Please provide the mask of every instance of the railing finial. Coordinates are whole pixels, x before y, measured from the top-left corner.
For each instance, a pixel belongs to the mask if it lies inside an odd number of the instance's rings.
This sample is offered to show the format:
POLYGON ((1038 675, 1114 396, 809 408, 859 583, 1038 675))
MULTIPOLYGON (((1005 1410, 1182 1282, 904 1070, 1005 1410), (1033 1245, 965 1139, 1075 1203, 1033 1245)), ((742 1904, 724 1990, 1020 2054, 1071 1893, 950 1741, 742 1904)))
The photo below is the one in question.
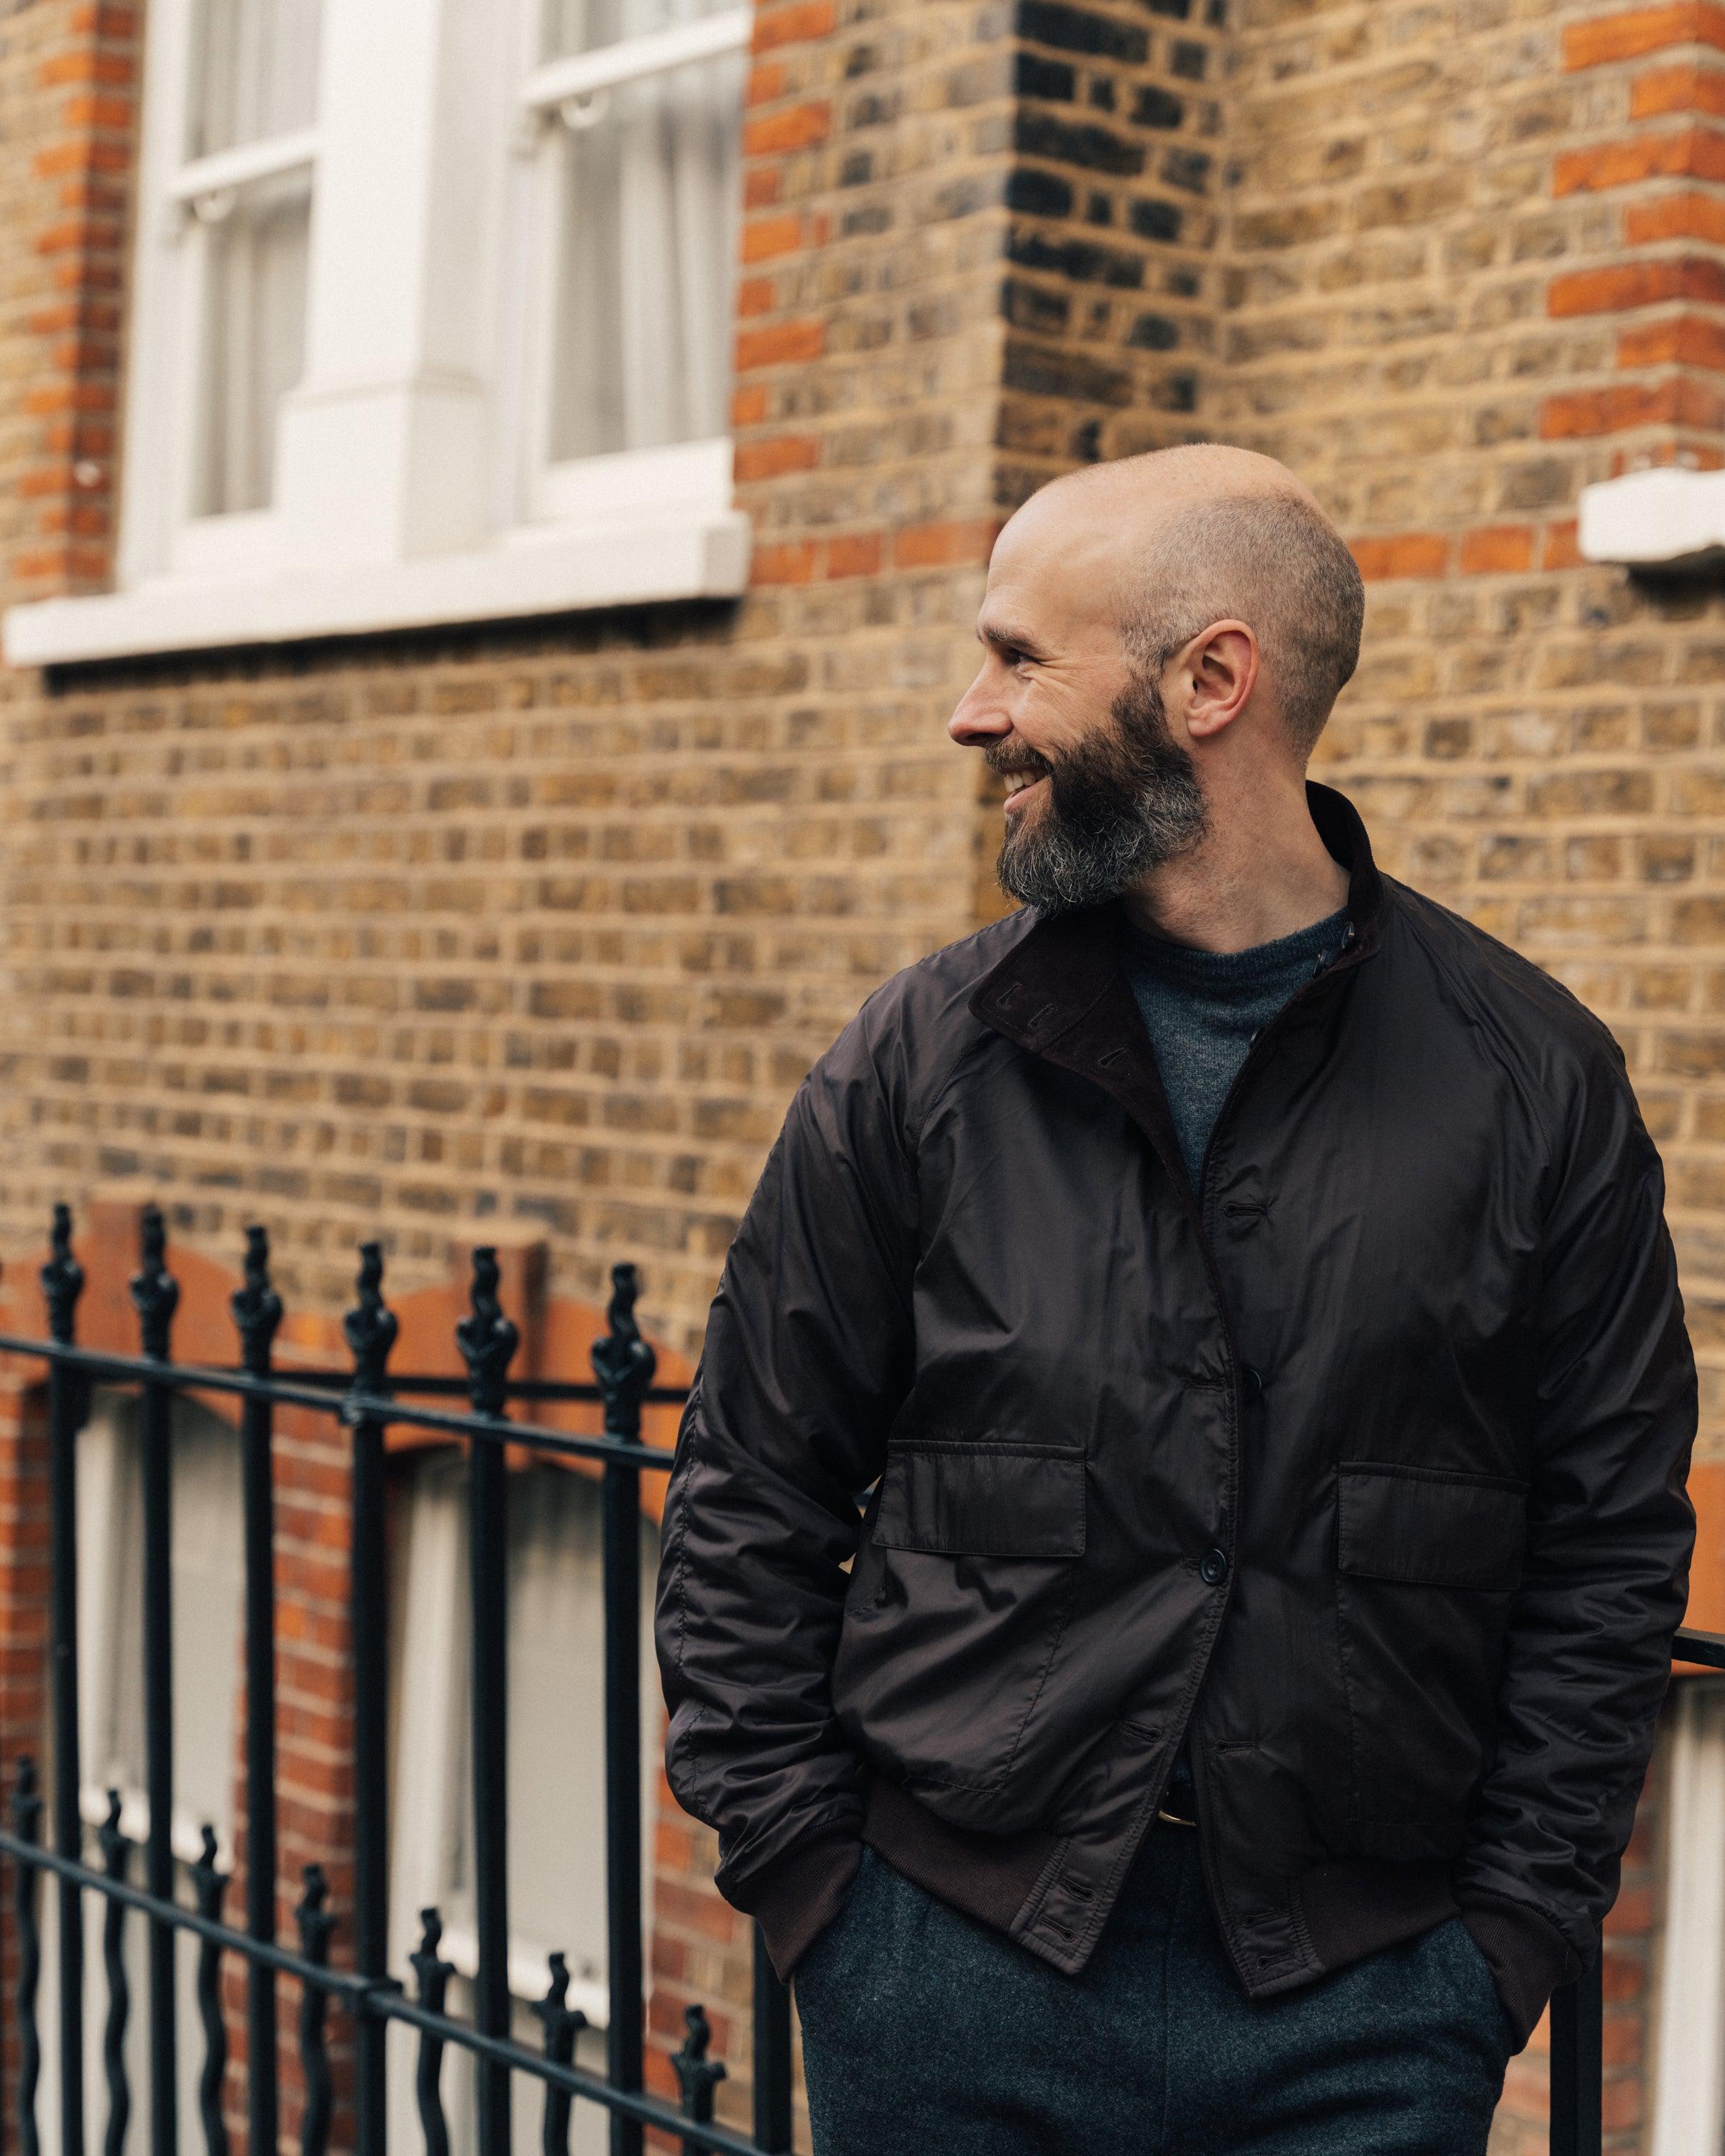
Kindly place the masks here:
POLYGON ((459 1322, 455 1329, 457 1344, 468 1368, 470 1400, 475 1413, 492 1418, 501 1414, 505 1407, 506 1373, 519 1343, 519 1330, 503 1312, 497 1296, 501 1274, 495 1247, 480 1245, 472 1250, 471 1314, 459 1322))
POLYGON ((264 1225, 247 1225, 244 1285, 231 1296, 230 1309, 241 1340, 243 1367, 254 1377, 268 1374, 273 1340, 283 1317, 283 1306, 269 1278, 269 1235, 264 1225))
POLYGON ((75 1306, 85 1284, 85 1276, 71 1250, 72 1218, 69 1205, 57 1202, 53 1209, 49 1260, 42 1267, 39 1277, 47 1307, 51 1337, 58 1343, 69 1346, 74 1341, 75 1306))
POLYGON ((357 1282, 357 1304, 343 1319, 343 1332, 354 1360, 353 1384, 357 1392, 377 1392, 384 1383, 388 1360, 397 1337, 398 1321, 382 1300, 383 1259, 381 1243, 371 1240, 360 1246, 361 1264, 357 1282))
POLYGON ((639 1438, 642 1400, 652 1381, 656 1367, 656 1353, 641 1334, 634 1313, 640 1281, 634 1265, 624 1261, 612 1268, 613 1292, 607 1312, 609 1332, 593 1344, 590 1358, 604 1403, 606 1435, 634 1440, 639 1438))
POLYGON ((726 2069, 722 2061, 710 2060, 706 2056, 712 2033, 704 2007, 697 2003, 685 2008, 685 2037, 682 2047, 672 2056, 670 2061, 678 2078, 684 2114, 696 2123, 710 2123, 713 2114, 714 2091, 718 2082, 726 2077, 726 2069))
MULTIPOLYGON (((569 1977, 566 1956, 560 1951, 549 1955, 549 1984, 545 1998, 532 2004, 532 2011, 542 2024, 545 2056, 552 2063, 567 2067, 573 2061, 577 2036, 588 2024, 585 2013, 566 2004, 569 1977)), ((546 2087, 541 2141, 542 2156, 567 2156, 571 2097, 567 2089, 548 2082, 546 2087)))
POLYGON ((169 1353, 170 1328, 179 1296, 178 1284, 166 1269, 166 1225, 160 1207, 151 1203, 144 1207, 140 1221, 141 1265, 130 1283, 131 1299, 139 1316, 143 1353, 154 1360, 166 1360, 169 1353))

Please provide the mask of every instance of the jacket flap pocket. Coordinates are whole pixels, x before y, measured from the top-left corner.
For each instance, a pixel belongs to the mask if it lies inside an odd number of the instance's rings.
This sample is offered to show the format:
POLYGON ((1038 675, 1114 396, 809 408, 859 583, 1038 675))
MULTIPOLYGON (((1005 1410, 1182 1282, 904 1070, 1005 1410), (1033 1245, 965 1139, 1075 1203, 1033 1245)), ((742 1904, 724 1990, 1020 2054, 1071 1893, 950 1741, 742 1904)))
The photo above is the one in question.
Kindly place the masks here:
POLYGON ((1513 1588, 1519 1578, 1525 1534, 1526 1485, 1509 1478, 1472 1476, 1450 1471, 1356 1461, 1342 1463, 1338 1470, 1338 1568, 1343 1574, 1409 1584, 1500 1590, 1513 1588))
POLYGON ((1086 1473, 1083 1448, 1013 1442, 916 1440, 891 1445, 871 1539, 880 1548, 937 1553, 1054 1558, 1078 1557, 1084 1551, 1086 1473))

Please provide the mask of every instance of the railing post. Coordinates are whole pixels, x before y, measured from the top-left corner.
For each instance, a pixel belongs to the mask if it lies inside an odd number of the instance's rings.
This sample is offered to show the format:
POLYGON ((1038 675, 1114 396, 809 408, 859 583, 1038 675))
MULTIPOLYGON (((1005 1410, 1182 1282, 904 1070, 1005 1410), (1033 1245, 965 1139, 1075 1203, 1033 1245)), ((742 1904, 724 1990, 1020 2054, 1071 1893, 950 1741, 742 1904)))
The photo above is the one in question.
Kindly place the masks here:
MULTIPOLYGON (((248 1397, 240 1411, 244 1561, 246 1717, 247 1928, 251 1938, 270 1944, 276 1937, 275 1679, 272 1403, 266 1398, 248 1397)), ((248 1964, 248 2147, 251 2156, 275 2156, 278 2138, 278 1997, 275 1972, 267 1963, 254 1958, 248 1964)), ((264 1380, 270 1374, 273 1340, 283 1317, 281 1302, 270 1282, 268 1238, 263 1226, 248 1226, 244 1284, 231 1297, 230 1308, 239 1336, 242 1366, 249 1375, 264 1380)))
MULTIPOLYGON (((641 1933, 639 1469, 614 1458, 605 1461, 603 1491, 603 1535, 608 1989, 608 2071, 613 2085, 634 2093, 644 2087, 643 1962, 641 1933)), ((593 1345, 591 1360, 603 1400, 605 1434, 624 1443, 639 1444, 641 1403, 656 1368, 656 1356, 639 1332, 633 1313, 639 1284, 632 1264, 613 1267, 608 1333, 593 1345)), ((642 2156, 642 2126, 614 2112, 610 2123, 610 2156, 642 2156)))
MULTIPOLYGON (((355 1890, 355 1964, 360 1974, 380 1982, 386 1977, 388 1948, 387 1659, 383 1422, 350 1404, 345 1414, 352 1432, 350 1617, 354 1672, 355 1890)), ((382 1245, 372 1241, 362 1246, 357 1306, 344 1318, 344 1333, 353 1358, 352 1392, 375 1394, 382 1390, 398 1326, 382 1296, 382 1245)), ((362 2011, 357 2020, 356 2102, 358 2156, 383 2156, 387 2128, 386 2024, 377 2015, 362 2011)))
POLYGON ((774 1972, 760 1928, 754 1927, 753 1994, 753 2138, 759 2148, 773 2156, 783 2156, 792 2149, 792 2078, 790 1993, 774 1972))
MULTIPOLYGON (((54 1846, 60 1856, 75 1860, 82 1856, 77 1607, 77 1437, 84 1419, 86 1389, 80 1373, 57 1361, 49 1370, 53 1805, 54 1846)), ((83 1944, 81 1894, 76 1882, 63 1877, 56 1882, 59 1943, 59 2137, 62 2156, 84 2156, 83 1944)), ((54 1209, 50 1258, 40 1274, 52 1339, 68 1347, 74 1342, 74 1309, 84 1284, 84 1273, 71 1253, 69 1209, 59 1204, 54 1209)))
MULTIPOLYGON (((146 1380, 141 1400, 143 1573, 143 1691, 148 1830, 146 1848, 146 1891, 161 1902, 174 1899, 172 1831, 172 1389, 146 1380)), ((177 2143, 175 1933, 172 1926, 152 1916, 148 1928, 151 2156, 175 2156, 177 2143)), ((151 1361, 165 1363, 169 1357, 171 1326, 178 1296, 177 1285, 165 1268, 165 1226, 160 1209, 151 1204, 141 1217, 141 1267, 131 1281, 131 1297, 139 1317, 142 1353, 151 1361)))
MULTIPOLYGON (((469 1442, 468 1480, 470 1623, 470 1719, 475 1907, 478 1956, 475 2005, 478 2027, 486 2035, 506 2038, 510 2032, 506 1743, 508 1491, 502 1444, 475 1437, 469 1442)), ((505 1413, 506 1371, 518 1344, 518 1330, 501 1312, 497 1294, 500 1275, 495 1249, 483 1246, 472 1251, 471 1313, 456 1326, 457 1344, 468 1368, 470 1402, 475 1414, 495 1419, 505 1413)), ((502 2062, 481 2056, 477 2067, 479 2156, 510 2156, 511 2070, 502 2062)))
MULTIPOLYGON (((37 1999, 40 1966, 40 1941, 37 1916, 38 1871, 28 1861, 13 1859, 13 1917, 19 1943, 16 1996, 19 2045, 19 2071, 16 2101, 19 2156, 40 2156, 36 2102, 40 2061, 37 1999)), ((33 1760, 26 1756, 18 1761, 15 1787, 10 1801, 13 1832, 20 1842, 33 1845, 38 1841, 42 1807, 33 1760)))
POLYGON ((1603 1952, 1596 1952, 1593 1963, 1574 1983, 1560 1988, 1553 1997, 1550 2010, 1550 2156, 1602 2156, 1603 1952))

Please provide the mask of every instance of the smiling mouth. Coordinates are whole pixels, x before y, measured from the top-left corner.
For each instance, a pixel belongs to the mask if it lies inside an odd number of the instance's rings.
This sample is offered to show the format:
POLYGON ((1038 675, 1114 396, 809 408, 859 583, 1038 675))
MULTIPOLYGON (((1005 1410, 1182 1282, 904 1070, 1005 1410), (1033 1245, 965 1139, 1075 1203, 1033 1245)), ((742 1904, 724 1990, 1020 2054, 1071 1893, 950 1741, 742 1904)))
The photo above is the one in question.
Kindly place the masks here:
POLYGON ((998 774, 1005 781, 1007 791, 1002 805, 1009 811, 1024 800, 1048 774, 1020 767, 1001 771, 998 774))

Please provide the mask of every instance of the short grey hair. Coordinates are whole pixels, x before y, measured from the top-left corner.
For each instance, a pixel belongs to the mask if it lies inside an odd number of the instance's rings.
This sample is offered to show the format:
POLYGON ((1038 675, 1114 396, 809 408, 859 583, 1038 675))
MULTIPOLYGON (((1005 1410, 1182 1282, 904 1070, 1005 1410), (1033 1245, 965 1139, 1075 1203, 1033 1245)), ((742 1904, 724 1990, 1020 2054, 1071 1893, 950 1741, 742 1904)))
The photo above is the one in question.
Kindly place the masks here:
POLYGON ((1309 757, 1337 696, 1358 665, 1364 606, 1363 583, 1353 557, 1335 529, 1315 506, 1289 490, 1223 496, 1177 511, 1157 535, 1149 559, 1136 566, 1120 602, 1122 638, 1132 658, 1154 679, 1179 649, 1212 623, 1231 616, 1254 629, 1285 723, 1301 758, 1309 757))

